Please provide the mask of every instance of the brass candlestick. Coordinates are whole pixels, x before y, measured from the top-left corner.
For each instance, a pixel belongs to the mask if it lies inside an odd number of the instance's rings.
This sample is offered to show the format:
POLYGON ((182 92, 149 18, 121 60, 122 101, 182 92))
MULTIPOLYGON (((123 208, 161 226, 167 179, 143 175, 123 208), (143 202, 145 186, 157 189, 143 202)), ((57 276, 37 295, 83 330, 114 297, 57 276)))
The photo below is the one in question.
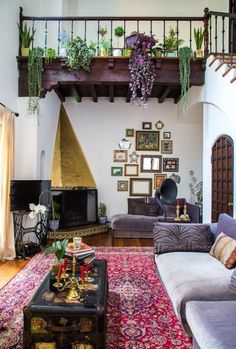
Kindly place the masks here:
POLYGON ((180 206, 178 205, 176 205, 176 216, 175 221, 180 221, 179 212, 180 214, 180 206))

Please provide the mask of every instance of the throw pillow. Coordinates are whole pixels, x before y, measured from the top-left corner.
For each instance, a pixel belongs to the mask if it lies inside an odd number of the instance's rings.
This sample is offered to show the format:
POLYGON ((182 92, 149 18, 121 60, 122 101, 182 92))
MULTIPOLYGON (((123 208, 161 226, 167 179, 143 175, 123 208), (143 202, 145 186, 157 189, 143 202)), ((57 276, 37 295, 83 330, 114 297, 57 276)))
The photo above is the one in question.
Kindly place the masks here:
POLYGON ((153 235, 154 241, 154 245, 155 253, 159 254, 162 253, 181 251, 204 252, 209 252, 212 245, 211 238, 210 226, 207 224, 190 224, 168 223, 161 223, 159 222, 154 224, 153 235))
POLYGON ((227 235, 222 232, 217 236, 217 237, 215 242, 212 247, 210 251, 210 255, 211 255, 220 261, 225 267, 229 269, 233 268, 236 264, 236 240, 227 235))
POLYGON ((128 213, 131 214, 141 215, 152 216, 157 216, 159 215, 158 210, 159 212, 159 205, 156 203, 148 203, 140 201, 141 200, 137 201, 134 199, 128 199, 128 213))
POLYGON ((236 290, 236 268, 235 268, 231 276, 230 286, 236 290))
POLYGON ((216 234, 217 237, 221 232, 223 232, 234 239, 236 239, 236 219, 235 219, 230 216, 226 214, 220 214, 218 220, 216 234))

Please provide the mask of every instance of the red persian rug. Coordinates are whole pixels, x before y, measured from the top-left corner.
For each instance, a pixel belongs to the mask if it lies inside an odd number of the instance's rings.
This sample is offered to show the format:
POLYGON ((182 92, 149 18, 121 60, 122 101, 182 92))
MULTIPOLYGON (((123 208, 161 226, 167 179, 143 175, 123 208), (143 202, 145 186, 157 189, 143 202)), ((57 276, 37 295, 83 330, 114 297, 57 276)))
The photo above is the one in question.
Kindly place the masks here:
MULTIPOLYGON (((152 247, 138 248, 126 248, 96 247, 96 256, 107 260, 108 265, 109 288, 107 314, 106 349, 170 349, 174 348, 191 349, 191 340, 183 332, 182 328, 173 311, 170 303, 157 276, 152 247)), ((46 256, 41 252, 33 258, 5 287, 0 290, 0 325, 4 324, 6 329, 0 331, 0 349, 22 349, 23 317, 23 308, 29 301, 45 276, 54 257, 52 255, 46 256)))

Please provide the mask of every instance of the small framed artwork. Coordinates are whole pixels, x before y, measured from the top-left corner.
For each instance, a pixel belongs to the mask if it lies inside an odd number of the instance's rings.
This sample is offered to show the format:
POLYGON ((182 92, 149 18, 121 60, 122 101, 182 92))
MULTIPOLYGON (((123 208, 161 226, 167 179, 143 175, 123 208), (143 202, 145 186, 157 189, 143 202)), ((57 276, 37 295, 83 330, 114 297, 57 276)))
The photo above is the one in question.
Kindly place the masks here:
POLYGON ((145 130, 151 130, 152 128, 152 123, 150 122, 142 122, 142 129, 145 130))
POLYGON ((173 144, 172 140, 162 140, 161 143, 161 153, 164 154, 172 154, 173 152, 173 144))
POLYGON ((111 167, 111 176, 122 176, 123 174, 123 168, 121 167, 111 167))
POLYGON ((129 191, 129 195, 132 196, 151 196, 152 194, 152 179, 150 178, 130 178, 129 191))
POLYGON ((134 137, 134 129, 126 129, 126 137, 134 137))
POLYGON ((136 131, 136 150, 159 151, 159 131, 136 131))
POLYGON ((114 150, 113 153, 113 161, 116 162, 127 162, 128 160, 128 151, 126 150, 114 150))
POLYGON ((166 172, 178 172, 179 170, 179 158, 163 158, 163 171, 166 172))
POLYGON ((160 155, 141 155, 141 172, 162 172, 162 156, 160 155))
POLYGON ((165 174, 154 174, 154 189, 159 189, 161 187, 162 183, 167 177, 167 175, 165 174))
POLYGON ((159 130, 160 130, 164 127, 164 123, 160 120, 156 122, 155 127, 159 130))
POLYGON ((163 132, 163 139, 170 139, 171 137, 171 132, 163 132))
POLYGON ((118 181, 117 184, 117 191, 128 191, 128 181, 118 181))
POLYGON ((124 175, 127 176, 138 176, 138 169, 139 165, 137 164, 125 164, 124 167, 125 165, 124 170, 124 175))

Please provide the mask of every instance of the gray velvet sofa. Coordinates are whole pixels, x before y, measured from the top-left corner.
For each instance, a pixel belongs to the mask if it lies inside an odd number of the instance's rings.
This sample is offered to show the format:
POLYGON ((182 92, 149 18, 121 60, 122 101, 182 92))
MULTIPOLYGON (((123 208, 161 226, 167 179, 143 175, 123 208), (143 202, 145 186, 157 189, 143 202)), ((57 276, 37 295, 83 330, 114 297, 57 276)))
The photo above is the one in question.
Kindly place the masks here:
POLYGON ((216 236, 222 231, 236 240, 236 220, 222 213, 219 218, 217 225, 192 224, 184 225, 180 224, 156 223, 154 229, 154 237, 155 259, 158 274, 171 301, 175 312, 179 320, 188 334, 193 336, 193 348, 210 349, 227 349, 236 348, 236 333, 233 325, 236 321, 236 288, 231 286, 231 277, 234 269, 228 269, 217 259, 211 256, 208 252, 216 236), (201 234, 206 234, 203 240, 201 234))
MULTIPOLYGON (((147 197, 149 198, 128 198, 128 214, 118 214, 114 215, 111 219, 111 226, 114 237, 123 238, 153 238, 153 228, 155 223, 159 221, 160 218, 163 218, 163 211, 159 205, 154 198, 147 197)), ((187 203, 187 211, 189 215, 192 222, 198 223, 200 218, 200 208, 196 205, 191 204, 187 203)), ((165 205, 166 207, 168 217, 176 217, 176 205, 165 205)), ((183 203, 184 199, 179 199, 181 208, 180 214, 182 214, 183 207, 183 203)))

